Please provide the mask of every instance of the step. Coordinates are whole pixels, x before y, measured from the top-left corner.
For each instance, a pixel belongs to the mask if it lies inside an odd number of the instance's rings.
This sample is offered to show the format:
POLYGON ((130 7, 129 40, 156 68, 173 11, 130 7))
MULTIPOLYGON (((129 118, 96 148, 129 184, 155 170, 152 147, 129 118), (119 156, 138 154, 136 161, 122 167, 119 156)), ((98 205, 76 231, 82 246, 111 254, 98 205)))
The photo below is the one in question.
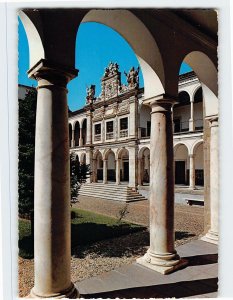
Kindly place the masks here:
POLYGON ((112 184, 94 183, 87 183, 83 185, 82 185, 79 191, 79 195, 84 196, 100 198, 110 200, 127 202, 140 201, 146 200, 147 199, 136 191, 133 190, 125 184, 121 185, 117 185, 113 183, 112 184))

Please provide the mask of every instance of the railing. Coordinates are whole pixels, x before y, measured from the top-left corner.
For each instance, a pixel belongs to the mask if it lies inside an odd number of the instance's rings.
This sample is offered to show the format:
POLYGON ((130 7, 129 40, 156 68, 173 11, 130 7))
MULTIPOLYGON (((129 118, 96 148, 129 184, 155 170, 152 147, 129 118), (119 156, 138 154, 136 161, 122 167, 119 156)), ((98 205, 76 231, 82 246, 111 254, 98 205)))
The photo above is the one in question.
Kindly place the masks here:
POLYGON ((150 131, 149 133, 147 128, 145 128, 141 127, 140 130, 140 137, 143 138, 150 138, 150 131))
MULTIPOLYGON (((189 121, 185 121, 185 122, 174 123, 174 133, 178 133, 187 132, 189 131, 189 121)), ((203 130, 203 120, 201 119, 197 119, 193 121, 195 126, 195 131, 199 130, 203 130)))
POLYGON ((128 129, 123 129, 125 130, 120 130, 120 138, 128 137, 128 129))
POLYGON ((94 141, 101 141, 101 134, 98 134, 94 136, 94 141))
POLYGON ((106 133, 106 140, 109 140, 114 139, 114 133, 112 132, 108 133, 106 133))

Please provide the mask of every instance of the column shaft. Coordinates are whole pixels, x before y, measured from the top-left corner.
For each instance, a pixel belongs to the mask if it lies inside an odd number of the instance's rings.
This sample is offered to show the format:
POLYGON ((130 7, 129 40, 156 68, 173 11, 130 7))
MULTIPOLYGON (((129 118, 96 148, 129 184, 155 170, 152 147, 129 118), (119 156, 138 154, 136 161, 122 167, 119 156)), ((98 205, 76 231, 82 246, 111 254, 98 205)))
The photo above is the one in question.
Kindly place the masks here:
POLYGON ((105 158, 103 161, 103 183, 106 184, 107 184, 107 161, 105 158))
POLYGON ((196 188, 195 187, 195 165, 194 156, 195 155, 191 154, 189 156, 190 161, 190 165, 189 180, 189 187, 192 189, 196 188))
POLYGON ((142 178, 142 159, 138 159, 138 184, 139 186, 143 185, 142 178))
POLYGON ((194 104, 193 99, 190 103, 190 112, 189 127, 189 131, 195 131, 194 116, 194 104))
POLYGON ((87 136, 86 143, 88 144, 92 144, 92 120, 91 115, 90 113, 87 117, 87 136))
POLYGON ((116 162, 116 184, 119 185, 120 183, 120 159, 117 159, 116 162))
POLYGON ((148 267, 164 274, 171 272, 183 265, 185 262, 179 258, 174 247, 174 182, 173 159, 173 133, 171 111, 173 100, 160 100, 152 103, 151 124, 151 130, 153 133, 153 137, 150 141, 151 172, 150 193, 150 248, 143 258, 138 259, 138 262, 148 267))
POLYGON ((71 143, 71 147, 75 147, 75 143, 74 134, 75 130, 73 128, 72 130, 72 134, 71 143))
POLYGON ((203 240, 217 244, 218 242, 218 218, 219 196, 219 167, 218 144, 218 117, 214 117, 210 119, 210 228, 208 232, 203 238, 203 240))
POLYGON ((30 297, 47 298, 77 297, 77 292, 74 286, 71 282, 70 273, 71 245, 70 220, 70 187, 69 164, 69 142, 68 119, 67 92, 66 88, 67 78, 62 77, 65 76, 50 65, 46 60, 42 60, 31 72, 31 77, 38 80, 37 108, 36 123, 35 158, 34 210, 35 227, 34 231, 35 281, 33 289, 32 288, 30 297))
POLYGON ((83 146, 83 142, 82 131, 82 127, 80 127, 80 131, 79 140, 79 146, 83 146))
POLYGON ((136 171, 137 168, 136 163, 137 158, 136 155, 136 151, 135 147, 129 147, 128 152, 129 150, 129 187, 136 188, 137 184, 136 171))

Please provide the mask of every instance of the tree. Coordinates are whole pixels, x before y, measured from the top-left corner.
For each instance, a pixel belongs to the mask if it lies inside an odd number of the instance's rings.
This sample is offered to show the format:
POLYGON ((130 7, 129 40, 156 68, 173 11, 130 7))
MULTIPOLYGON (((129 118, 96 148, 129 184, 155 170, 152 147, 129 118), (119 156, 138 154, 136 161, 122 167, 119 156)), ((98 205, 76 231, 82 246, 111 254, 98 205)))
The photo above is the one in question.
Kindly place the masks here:
POLYGON ((76 201, 78 196, 79 190, 82 184, 85 183, 87 178, 89 178, 89 177, 91 173, 90 169, 90 165, 82 164, 81 165, 79 161, 76 157, 75 153, 71 151, 70 156, 70 176, 71 196, 71 202, 75 202, 76 201))
POLYGON ((36 109, 37 95, 35 89, 28 90, 24 99, 19 100, 19 129, 18 156, 19 159, 18 164, 18 170, 19 174, 18 179, 19 180, 18 189, 19 199, 18 204, 19 215, 25 217, 30 217, 32 224, 32 231, 33 229, 33 225, 34 199, 34 165, 35 143, 35 131, 36 113, 36 109))

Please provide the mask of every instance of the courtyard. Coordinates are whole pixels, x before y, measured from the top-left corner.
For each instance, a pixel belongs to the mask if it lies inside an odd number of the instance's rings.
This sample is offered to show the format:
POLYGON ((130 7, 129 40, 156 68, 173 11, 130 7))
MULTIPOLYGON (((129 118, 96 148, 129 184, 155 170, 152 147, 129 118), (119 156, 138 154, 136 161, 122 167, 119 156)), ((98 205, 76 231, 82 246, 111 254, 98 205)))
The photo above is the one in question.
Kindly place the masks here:
MULTIPOLYGON (((71 266, 71 278, 74 283, 81 282, 82 287, 86 279, 104 274, 115 269, 131 265, 135 263, 136 259, 144 254, 148 248, 149 242, 149 234, 148 230, 149 222, 149 201, 130 202, 125 209, 126 204, 121 202, 113 201, 108 201, 101 199, 90 197, 83 197, 82 195, 77 203, 71 207, 76 208, 86 211, 91 211, 118 219, 119 213, 122 209, 126 210, 123 220, 147 227, 141 231, 118 237, 88 244, 85 246, 79 246, 72 249, 71 266)), ((204 207, 200 206, 192 206, 177 204, 175 206, 175 245, 176 247, 190 242, 197 239, 203 233, 204 227, 204 207)), ((27 296, 34 284, 34 259, 24 259, 19 256, 19 295, 22 297, 27 296)), ((146 292, 145 297, 149 293, 142 289, 140 295, 146 292)), ((118 297, 113 294, 108 297, 118 297)))

